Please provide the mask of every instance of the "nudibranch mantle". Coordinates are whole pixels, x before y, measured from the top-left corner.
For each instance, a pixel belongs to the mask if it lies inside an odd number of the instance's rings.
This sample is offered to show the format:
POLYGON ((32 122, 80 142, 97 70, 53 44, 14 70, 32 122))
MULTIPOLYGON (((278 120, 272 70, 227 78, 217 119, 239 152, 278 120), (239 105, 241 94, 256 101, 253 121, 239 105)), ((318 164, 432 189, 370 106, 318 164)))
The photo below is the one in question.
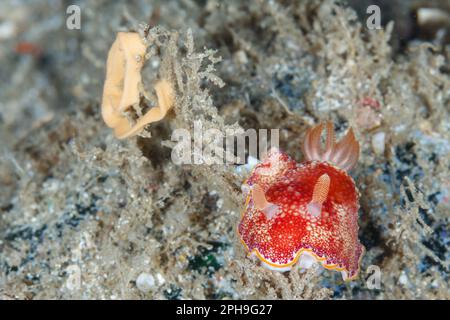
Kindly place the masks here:
POLYGON ((249 177, 244 184, 247 194, 244 211, 238 229, 241 241, 251 254, 255 254, 267 268, 282 271, 290 270, 298 261, 299 268, 307 268, 317 261, 327 269, 341 271, 344 280, 351 280, 358 276, 360 262, 364 249, 358 238, 358 223, 359 193, 353 180, 342 167, 349 168, 353 167, 359 157, 353 153, 360 150, 351 130, 341 142, 334 144, 334 131, 331 123, 327 123, 328 130, 326 150, 322 152, 320 146, 320 135, 322 124, 314 128, 307 134, 306 140, 310 139, 309 148, 305 141, 305 151, 308 161, 298 164, 282 151, 274 148, 269 151, 265 159, 254 167, 249 177), (335 153, 339 153, 340 161, 332 161, 335 153), (314 157, 310 156, 312 149, 314 157))

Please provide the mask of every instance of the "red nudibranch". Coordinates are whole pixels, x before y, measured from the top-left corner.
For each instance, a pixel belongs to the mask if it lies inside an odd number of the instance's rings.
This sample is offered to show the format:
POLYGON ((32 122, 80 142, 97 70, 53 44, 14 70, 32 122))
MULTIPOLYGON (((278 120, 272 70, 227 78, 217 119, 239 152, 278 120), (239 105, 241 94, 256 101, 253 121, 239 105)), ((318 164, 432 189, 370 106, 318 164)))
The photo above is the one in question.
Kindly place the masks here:
POLYGON ((326 268, 342 272, 343 280, 352 280, 358 276, 360 262, 364 249, 358 238, 358 223, 359 193, 352 178, 346 172, 356 165, 359 155, 359 146, 351 128, 341 141, 336 144, 333 123, 327 122, 325 126, 327 133, 324 151, 321 146, 321 135, 324 123, 312 128, 307 132, 304 143, 304 153, 307 161, 301 164, 297 163, 286 154, 274 148, 269 151, 265 159, 255 167, 244 185, 248 192, 243 213, 238 228, 241 241, 251 254, 255 255, 261 260, 263 265, 271 269, 283 271, 289 270, 297 263, 300 268, 308 268, 316 261, 326 268))

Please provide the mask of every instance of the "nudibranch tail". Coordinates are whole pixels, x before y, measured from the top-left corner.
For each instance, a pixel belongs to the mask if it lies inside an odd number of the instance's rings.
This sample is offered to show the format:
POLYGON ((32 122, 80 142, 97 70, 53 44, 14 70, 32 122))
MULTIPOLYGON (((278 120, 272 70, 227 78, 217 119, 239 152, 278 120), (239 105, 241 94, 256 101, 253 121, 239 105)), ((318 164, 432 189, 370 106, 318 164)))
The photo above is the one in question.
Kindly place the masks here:
POLYGON ((326 161, 330 162, 344 170, 348 171, 354 167, 358 161, 359 155, 359 145, 351 128, 349 130, 342 140, 337 143, 336 142, 333 123, 329 120, 326 124, 326 129, 327 135, 325 145, 325 149, 322 153, 321 140, 321 134, 323 129, 323 125, 322 123, 308 130, 305 137, 303 147, 305 156, 307 160, 311 160, 326 161))
POLYGON ((265 196, 264 191, 260 185, 259 184, 255 184, 252 188, 252 195, 254 204, 257 209, 263 211, 267 219, 271 219, 276 215, 278 208, 278 206, 267 201, 266 197, 265 196))
POLYGON ((322 174, 319 178, 314 187, 313 192, 312 200, 308 205, 308 211, 311 215, 315 217, 319 217, 321 213, 322 205, 326 200, 328 195, 330 184, 330 177, 326 174, 322 174))

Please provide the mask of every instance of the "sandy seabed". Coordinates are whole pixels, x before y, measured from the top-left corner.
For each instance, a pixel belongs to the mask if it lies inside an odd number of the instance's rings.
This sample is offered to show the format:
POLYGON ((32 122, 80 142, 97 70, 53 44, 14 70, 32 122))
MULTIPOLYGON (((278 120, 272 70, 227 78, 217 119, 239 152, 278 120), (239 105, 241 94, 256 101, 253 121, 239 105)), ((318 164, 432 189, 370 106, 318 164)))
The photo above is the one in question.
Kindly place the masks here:
MULTIPOLYGON (((421 1, 381 1, 382 29, 368 30, 363 1, 238 1, 77 1, 81 14, 80 29, 68 30, 65 1, 1 1, 0 8, 0 299, 435 299, 449 299, 449 231, 450 151, 449 2, 432 0, 426 5, 435 9, 432 23, 414 20, 423 6, 421 1), (281 273, 267 270, 248 257, 235 232, 245 200, 240 187, 246 176, 234 165, 175 165, 171 159, 171 132, 182 127, 192 133, 195 124, 219 130, 280 129, 280 147, 300 163, 304 158, 301 147, 306 130, 321 121, 333 120, 339 138, 352 126, 361 147, 359 163, 351 173, 360 192, 359 237, 366 249, 359 279, 345 283, 339 273, 318 267, 281 273), (173 109, 162 121, 148 126, 139 136, 119 141, 104 123, 100 114, 107 53, 118 31, 136 31, 149 45, 142 74, 144 99, 152 106, 157 101, 152 86, 157 79, 166 78, 173 82, 176 100, 173 109), (380 286, 367 285, 374 270, 380 270, 380 286)), ((138 117, 145 107, 136 105, 130 117, 138 117)))

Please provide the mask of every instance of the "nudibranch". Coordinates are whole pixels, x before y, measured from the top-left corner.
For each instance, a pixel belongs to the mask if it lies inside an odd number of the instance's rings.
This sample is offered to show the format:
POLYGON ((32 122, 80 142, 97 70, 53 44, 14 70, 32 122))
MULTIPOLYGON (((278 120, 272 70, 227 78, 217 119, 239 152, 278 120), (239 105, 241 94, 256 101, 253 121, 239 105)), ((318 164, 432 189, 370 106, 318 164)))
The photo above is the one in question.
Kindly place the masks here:
POLYGON ((146 125, 163 119, 169 110, 173 107, 174 101, 174 92, 171 83, 165 79, 159 80, 154 87, 158 101, 158 105, 152 108, 133 123, 127 118, 125 113, 133 106, 140 102, 140 97, 139 86, 142 82, 141 75, 141 71, 145 59, 146 47, 140 38, 139 34, 135 32, 119 32, 115 41, 111 47, 108 54, 106 70, 106 77, 103 90, 102 109, 102 116, 105 123, 110 127, 114 129, 115 136, 119 139, 131 137, 140 133, 146 125))
POLYGON ((255 166, 243 186, 243 190, 247 193, 244 211, 238 227, 238 231, 241 241, 247 249, 250 255, 255 255, 261 260, 263 265, 273 270, 286 271, 296 265, 300 268, 309 268, 315 263, 319 263, 327 269, 340 271, 344 280, 351 280, 357 277, 364 248, 358 240, 358 223, 359 193, 353 180, 347 172, 356 165, 359 157, 359 145, 351 128, 342 140, 336 143, 333 124, 328 122, 309 129, 304 140, 303 150, 307 162, 299 164, 282 151, 272 148, 261 162, 255 166), (321 146, 321 135, 325 125, 327 133, 324 150, 321 146))

